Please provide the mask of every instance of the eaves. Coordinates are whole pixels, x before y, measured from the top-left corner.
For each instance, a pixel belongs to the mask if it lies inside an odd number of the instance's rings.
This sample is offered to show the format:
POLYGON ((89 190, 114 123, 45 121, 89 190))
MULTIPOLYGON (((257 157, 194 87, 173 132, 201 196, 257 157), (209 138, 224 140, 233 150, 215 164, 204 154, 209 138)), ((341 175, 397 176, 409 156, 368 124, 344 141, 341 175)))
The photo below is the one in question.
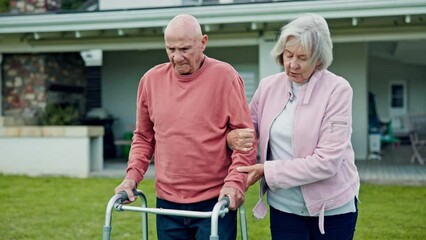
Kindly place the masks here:
POLYGON ((317 13, 328 19, 400 16, 426 14, 426 0, 358 0, 354 1, 338 0, 321 0, 317 1, 299 1, 241 4, 206 6, 160 8, 154 9, 143 9, 108 11, 49 14, 36 15, 0 16, 0 34, 56 32, 99 30, 164 27, 173 16, 183 13, 189 13, 197 17, 201 25, 216 24, 227 24, 253 22, 284 22, 306 12, 317 13))

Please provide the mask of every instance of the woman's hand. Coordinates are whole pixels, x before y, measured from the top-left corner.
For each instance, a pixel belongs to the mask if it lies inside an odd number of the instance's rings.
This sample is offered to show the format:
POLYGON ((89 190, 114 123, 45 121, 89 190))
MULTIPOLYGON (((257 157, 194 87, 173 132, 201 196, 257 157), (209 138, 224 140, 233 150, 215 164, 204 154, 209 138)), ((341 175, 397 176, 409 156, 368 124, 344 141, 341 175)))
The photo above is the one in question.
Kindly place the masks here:
POLYGON ((262 164, 254 164, 256 165, 239 167, 237 169, 238 172, 246 173, 248 174, 247 179, 247 187, 251 186, 252 185, 258 181, 258 180, 264 176, 264 165, 262 164))
POLYGON ((242 129, 235 129, 231 131, 227 134, 227 143, 229 147, 233 150, 237 150, 245 152, 252 150, 255 139, 255 137, 254 130, 250 128, 246 128, 242 129))

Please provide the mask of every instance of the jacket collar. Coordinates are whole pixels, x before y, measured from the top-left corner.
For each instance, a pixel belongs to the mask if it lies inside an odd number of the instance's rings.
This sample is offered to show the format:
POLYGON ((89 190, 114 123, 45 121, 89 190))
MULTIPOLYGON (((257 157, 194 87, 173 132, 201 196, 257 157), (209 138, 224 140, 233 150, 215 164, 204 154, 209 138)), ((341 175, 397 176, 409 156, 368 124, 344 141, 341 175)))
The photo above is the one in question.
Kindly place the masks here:
MULTIPOLYGON (((310 79, 301 89, 301 91, 305 92, 303 102, 303 104, 308 104, 314 88, 319 79, 321 78, 325 70, 320 70, 322 71, 317 71, 312 75, 310 79)), ((285 75, 287 80, 286 83, 286 88, 288 89, 288 93, 287 93, 290 100, 292 100, 294 96, 294 94, 292 90, 292 82, 289 80, 288 79, 287 75, 285 75)))
POLYGON ((314 88, 319 79, 321 78, 325 70, 320 70, 322 71, 316 71, 311 77, 307 84, 306 88, 306 92, 304 96, 303 104, 308 104, 314 88))

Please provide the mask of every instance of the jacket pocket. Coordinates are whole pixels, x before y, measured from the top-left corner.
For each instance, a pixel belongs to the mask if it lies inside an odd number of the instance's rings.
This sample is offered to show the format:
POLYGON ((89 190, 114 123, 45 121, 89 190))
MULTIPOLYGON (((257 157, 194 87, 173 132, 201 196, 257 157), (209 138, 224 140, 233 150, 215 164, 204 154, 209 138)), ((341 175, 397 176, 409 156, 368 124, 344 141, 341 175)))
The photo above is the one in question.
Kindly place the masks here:
POLYGON ((348 117, 336 116, 330 118, 329 126, 328 139, 331 142, 339 142, 346 141, 346 140, 349 135, 350 128, 349 124, 348 117))

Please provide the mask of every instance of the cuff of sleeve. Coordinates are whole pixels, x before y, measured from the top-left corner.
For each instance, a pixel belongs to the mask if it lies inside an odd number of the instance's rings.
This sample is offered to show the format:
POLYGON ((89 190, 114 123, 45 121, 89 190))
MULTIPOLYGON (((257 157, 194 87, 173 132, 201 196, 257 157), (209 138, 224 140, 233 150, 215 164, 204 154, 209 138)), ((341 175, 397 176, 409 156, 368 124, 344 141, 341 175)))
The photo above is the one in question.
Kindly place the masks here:
POLYGON ((244 189, 246 188, 242 188, 242 185, 241 187, 242 184, 239 184, 235 182, 226 182, 223 187, 228 187, 236 189, 244 196, 245 196, 245 192, 244 189))
POLYGON ((125 179, 131 179, 135 181, 137 185, 140 181, 144 180, 143 179, 143 175, 138 171, 134 169, 130 169, 126 171, 128 172, 127 173, 125 179))
POLYGON ((279 161, 265 161, 264 166, 264 176, 266 183, 271 191, 275 192, 276 191, 280 188, 279 187, 275 185, 276 180, 275 177, 277 175, 273 174, 273 173, 277 166, 276 167, 276 163, 279 161))

